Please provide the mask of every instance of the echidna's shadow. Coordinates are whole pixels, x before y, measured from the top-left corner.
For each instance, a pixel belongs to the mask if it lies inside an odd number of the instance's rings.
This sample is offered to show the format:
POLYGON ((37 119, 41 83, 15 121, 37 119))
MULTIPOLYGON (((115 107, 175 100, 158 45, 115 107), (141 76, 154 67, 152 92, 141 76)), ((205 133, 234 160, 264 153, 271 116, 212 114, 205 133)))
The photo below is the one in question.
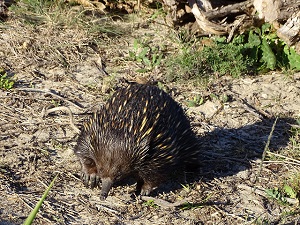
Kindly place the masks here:
MULTIPOLYGON (((252 168, 250 162, 256 159, 261 158, 273 125, 275 121, 275 117, 270 119, 263 119, 259 122, 234 129, 218 128, 211 132, 207 133, 199 138, 201 145, 200 169, 190 174, 187 178, 187 182, 190 183, 196 182, 200 180, 208 181, 215 178, 231 176, 241 171, 252 168)), ((291 118, 278 118, 270 143, 269 148, 270 151, 275 152, 288 145, 290 136, 291 125, 297 122, 291 118)), ((167 182, 166 184, 162 184, 156 191, 158 193, 172 191, 183 187, 179 182, 171 184, 167 182)))

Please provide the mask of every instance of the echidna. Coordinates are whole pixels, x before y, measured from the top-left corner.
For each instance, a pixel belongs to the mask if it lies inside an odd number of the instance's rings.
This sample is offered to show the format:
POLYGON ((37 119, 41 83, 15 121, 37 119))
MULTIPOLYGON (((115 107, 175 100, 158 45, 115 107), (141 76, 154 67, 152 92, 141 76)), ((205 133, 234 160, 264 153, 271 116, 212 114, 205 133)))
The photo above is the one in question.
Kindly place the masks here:
POLYGON ((127 176, 133 176, 137 182, 137 190, 142 195, 148 195, 154 187, 157 187, 175 169, 191 162, 197 162, 198 148, 198 144, 197 139, 183 110, 169 95, 155 86, 136 84, 131 84, 126 88, 122 88, 116 91, 104 106, 84 125, 76 146, 74 152, 78 156, 82 166, 83 180, 85 184, 95 188, 101 178, 102 183, 101 196, 102 200, 106 198, 113 183, 127 176))

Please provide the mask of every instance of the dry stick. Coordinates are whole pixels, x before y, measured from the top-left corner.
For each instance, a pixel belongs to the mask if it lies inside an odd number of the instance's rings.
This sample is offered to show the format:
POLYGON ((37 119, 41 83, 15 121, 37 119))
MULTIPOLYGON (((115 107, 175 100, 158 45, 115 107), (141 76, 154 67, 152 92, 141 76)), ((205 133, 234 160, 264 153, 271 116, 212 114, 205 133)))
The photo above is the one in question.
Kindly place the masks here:
POLYGON ((225 214, 227 216, 229 216, 240 220, 244 222, 247 221, 245 219, 237 215, 230 213, 229 213, 224 210, 220 208, 216 205, 214 205, 213 208, 214 208, 220 212, 220 213, 224 215, 225 214))
POLYGON ((43 89, 45 90, 40 89, 30 88, 18 88, 15 90, 23 91, 32 92, 36 92, 48 94, 52 95, 72 105, 80 109, 84 109, 79 105, 77 105, 77 104, 70 101, 59 95, 48 89, 43 89))
POLYGON ((164 208, 169 208, 179 206, 189 201, 191 199, 189 198, 188 198, 181 200, 177 202, 171 203, 167 201, 160 199, 147 196, 141 196, 141 199, 145 201, 153 200, 155 204, 164 208))
POLYGON ((258 180, 258 176, 260 176, 262 169, 262 165, 264 161, 266 155, 270 142, 272 136, 277 122, 278 117, 277 116, 274 122, 270 133, 268 137, 268 139, 266 144, 262 155, 262 159, 260 165, 258 173, 255 178, 254 182, 256 182, 258 180))
POLYGON ((288 159, 286 160, 294 161, 294 162, 299 164, 300 166, 300 161, 286 156, 279 154, 268 151, 267 153, 273 155, 283 158, 288 159))
POLYGON ((50 113, 57 111, 63 111, 67 113, 68 113, 68 114, 70 118, 70 125, 76 132, 77 133, 79 134, 80 133, 80 129, 74 124, 74 120, 73 115, 71 111, 68 107, 64 106, 60 106, 62 107, 57 107, 50 109, 49 108, 46 112, 45 108, 43 108, 42 113, 41 112, 43 118, 44 117, 48 115, 50 113))
POLYGON ((293 162, 287 161, 273 161, 267 160, 269 161, 265 161, 264 163, 273 164, 288 164, 296 166, 300 166, 300 163, 293 162))
POLYGON ((105 211, 109 213, 115 217, 120 220, 124 219, 119 211, 116 210, 104 205, 100 204, 96 206, 98 207, 96 208, 100 209, 100 208, 105 211))
POLYGON ((262 110, 256 108, 248 103, 246 100, 239 97, 238 94, 235 93, 231 91, 228 91, 229 94, 233 95, 236 100, 241 103, 242 103, 243 108, 250 113, 256 116, 261 119, 264 117, 270 118, 271 116, 271 115, 267 113, 262 110))

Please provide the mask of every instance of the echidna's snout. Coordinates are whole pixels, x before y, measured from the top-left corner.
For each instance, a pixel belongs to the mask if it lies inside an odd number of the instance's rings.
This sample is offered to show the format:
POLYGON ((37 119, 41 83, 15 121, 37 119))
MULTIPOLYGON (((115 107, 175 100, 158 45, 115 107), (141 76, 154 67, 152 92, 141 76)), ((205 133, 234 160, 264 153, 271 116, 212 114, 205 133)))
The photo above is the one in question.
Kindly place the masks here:
POLYGON ((100 197, 101 200, 105 200, 106 199, 111 188, 113 184, 113 180, 111 178, 107 177, 106 178, 102 178, 102 185, 100 197))

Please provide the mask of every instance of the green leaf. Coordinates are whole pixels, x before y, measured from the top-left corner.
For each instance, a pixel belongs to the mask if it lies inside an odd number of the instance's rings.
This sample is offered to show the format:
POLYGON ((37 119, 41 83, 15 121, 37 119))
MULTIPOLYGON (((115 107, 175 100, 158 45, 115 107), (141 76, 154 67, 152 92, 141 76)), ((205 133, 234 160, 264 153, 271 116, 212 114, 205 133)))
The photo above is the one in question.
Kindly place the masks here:
POLYGON ((136 72, 143 73, 148 72, 148 69, 137 69, 136 72))
POLYGON ((138 58, 142 59, 145 58, 146 55, 149 49, 150 48, 146 47, 145 48, 144 47, 140 53, 139 52, 138 58))
POLYGON ((268 23, 264 23, 261 28, 261 31, 262 35, 265 34, 270 31, 271 27, 272 26, 268 23))
POLYGON ((300 55, 298 54, 297 53, 294 48, 290 48, 290 51, 289 49, 290 54, 288 54, 289 63, 290 65, 290 69, 300 70, 300 55))
POLYGON ((276 57, 267 41, 263 37, 262 42, 261 48, 262 52, 262 56, 261 60, 264 64, 264 65, 267 69, 274 70, 276 67, 276 57))
POLYGON ((158 66, 160 63, 162 59, 163 54, 160 54, 157 59, 154 63, 154 66, 158 66))
POLYGON ((149 59, 145 57, 143 59, 144 64, 149 67, 151 66, 151 63, 149 59))
POLYGON ((292 198, 296 198, 296 194, 292 187, 288 186, 290 185, 285 185, 283 188, 285 192, 288 196, 292 198))
POLYGON ((138 43, 137 39, 134 39, 134 41, 133 46, 136 51, 138 50, 138 43))
POLYGON ((135 60, 136 57, 134 56, 136 56, 134 52, 133 51, 129 51, 129 57, 133 60, 135 60))
POLYGON ((248 42, 250 46, 259 46, 261 44, 261 40, 259 36, 260 35, 255 34, 252 29, 249 33, 248 42))

